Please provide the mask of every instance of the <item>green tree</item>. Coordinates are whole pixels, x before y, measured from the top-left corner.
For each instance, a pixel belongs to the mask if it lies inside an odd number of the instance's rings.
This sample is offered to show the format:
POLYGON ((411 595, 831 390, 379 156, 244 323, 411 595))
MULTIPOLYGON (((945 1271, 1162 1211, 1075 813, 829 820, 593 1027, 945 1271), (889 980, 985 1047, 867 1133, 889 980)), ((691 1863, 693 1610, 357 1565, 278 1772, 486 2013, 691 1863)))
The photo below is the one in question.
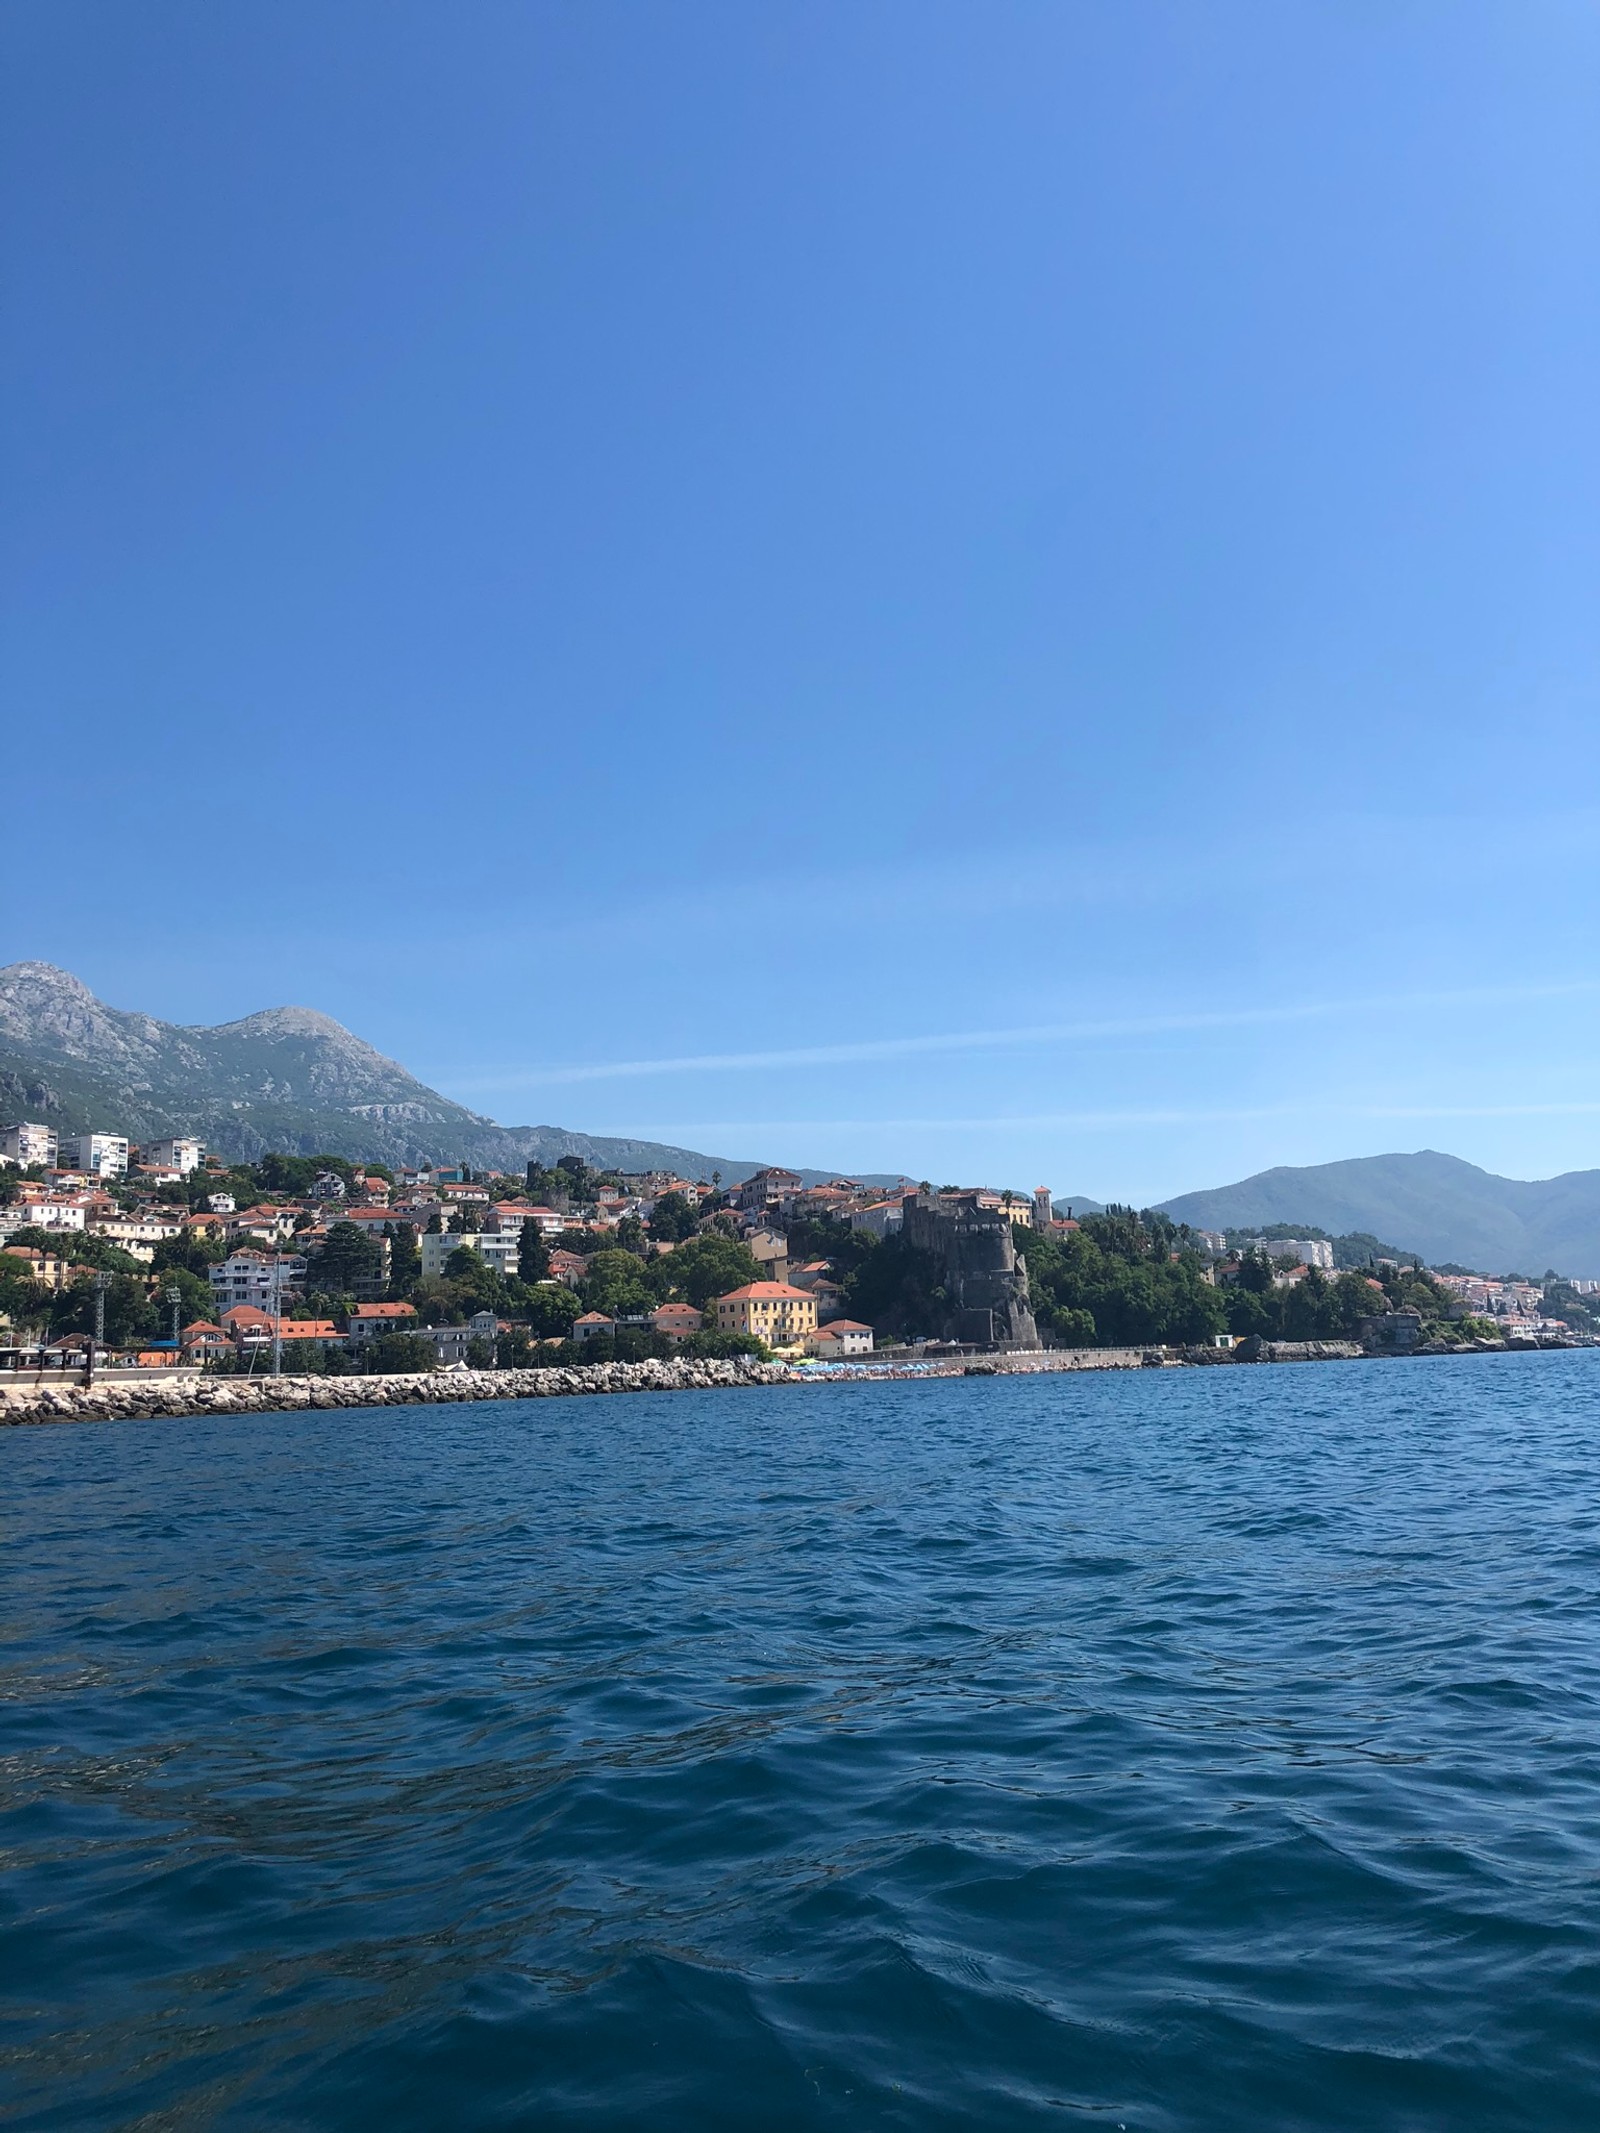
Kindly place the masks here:
POLYGON ((648 1224, 650 1236, 659 1241, 676 1243, 693 1236, 698 1225, 698 1205, 691 1203, 686 1195, 669 1190, 655 1201, 648 1224))
POLYGON ((762 1277, 760 1266, 746 1246, 716 1230, 709 1230, 649 1264, 653 1283, 703 1309, 709 1301, 762 1277))
POLYGON ((43 1336, 49 1325, 53 1299, 50 1291, 34 1281, 26 1271, 26 1262, 14 1258, 7 1264, 4 1255, 0 1255, 0 1315, 7 1321, 12 1339, 28 1345, 43 1336))
POLYGON ((406 1331, 385 1333, 373 1340, 369 1351, 372 1369, 378 1373, 412 1374, 433 1370, 437 1365, 437 1352, 433 1343, 420 1333, 406 1331))
POLYGON ((159 1274, 180 1267, 204 1279, 210 1267, 219 1263, 228 1256, 228 1247, 219 1239, 213 1239, 193 1231, 186 1231, 178 1236, 162 1240, 155 1245, 151 1271, 159 1274))
POLYGON ((526 1307, 526 1315, 530 1336, 539 1339, 563 1339, 569 1338, 572 1326, 584 1307, 578 1296, 568 1289, 560 1286, 541 1286, 530 1291, 526 1307))
POLYGON ((382 1268, 382 1245, 359 1225, 348 1221, 336 1221, 330 1226, 325 1241, 310 1259, 308 1275, 320 1290, 333 1295, 351 1294, 362 1284, 375 1278, 382 1268))
POLYGON ((947 1300, 939 1279, 939 1266, 933 1255, 895 1235, 877 1243, 845 1279, 846 1315, 863 1320, 891 1337, 915 1339, 935 1334, 946 1320, 947 1300))
MULTIPOLYGON (((105 1293, 105 1335, 111 1348, 130 1348, 161 1337, 166 1329, 157 1306, 147 1299, 141 1278, 113 1274, 105 1293)), ((95 1322, 95 1284, 85 1279, 62 1292, 55 1300, 51 1315, 51 1331, 58 1337, 68 1333, 93 1334, 95 1322)))
POLYGON ((550 1255, 538 1222, 525 1219, 518 1239, 518 1278, 524 1283, 531 1286, 548 1279, 550 1270, 550 1255))
POLYGON ((9 1243, 42 1251, 71 1265, 133 1275, 145 1271, 141 1262, 109 1240, 95 1234, 29 1226, 12 1233, 9 1243))
POLYGON ((655 1301, 643 1280, 640 1261, 630 1252, 613 1249, 598 1251, 590 1259, 582 1290, 586 1307, 615 1316, 634 1315, 650 1312, 655 1301))
POLYGON ((498 1271, 490 1268, 476 1248, 461 1246, 452 1251, 446 1261, 445 1272, 463 1316, 480 1309, 501 1310, 506 1303, 505 1284, 498 1271))
POLYGON ((410 1223, 391 1223, 385 1225, 385 1233, 391 1243, 390 1281, 387 1301, 408 1301, 421 1273, 421 1259, 414 1229, 410 1223))

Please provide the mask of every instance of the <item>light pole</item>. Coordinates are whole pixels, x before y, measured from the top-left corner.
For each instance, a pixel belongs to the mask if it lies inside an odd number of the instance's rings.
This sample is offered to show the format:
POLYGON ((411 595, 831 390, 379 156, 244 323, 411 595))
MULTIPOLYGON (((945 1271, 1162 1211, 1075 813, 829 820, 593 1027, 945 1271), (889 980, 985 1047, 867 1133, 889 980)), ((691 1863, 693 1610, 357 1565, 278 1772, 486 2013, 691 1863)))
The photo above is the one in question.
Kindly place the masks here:
POLYGON ((93 1276, 94 1298, 94 1328, 90 1341, 86 1371, 85 1385, 92 1385, 98 1350, 104 1345, 106 1296, 110 1283, 110 1274, 104 1270, 97 1270, 93 1276))
POLYGON ((281 1280, 282 1253, 281 1247, 274 1252, 273 1319, 273 1350, 272 1375, 276 1378, 281 1376, 282 1341, 281 1326, 282 1287, 281 1280))

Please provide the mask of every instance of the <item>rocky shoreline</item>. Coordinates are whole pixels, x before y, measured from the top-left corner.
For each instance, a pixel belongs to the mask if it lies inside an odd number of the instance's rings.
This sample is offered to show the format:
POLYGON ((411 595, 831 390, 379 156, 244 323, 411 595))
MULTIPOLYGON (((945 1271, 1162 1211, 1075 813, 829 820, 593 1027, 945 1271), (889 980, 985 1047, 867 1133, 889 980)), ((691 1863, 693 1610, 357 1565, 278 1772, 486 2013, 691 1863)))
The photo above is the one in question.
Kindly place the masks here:
MULTIPOLYGON (((245 1378, 191 1374, 103 1381, 91 1387, 64 1383, 0 1386, 0 1426, 65 1421, 156 1419, 550 1398, 870 1381, 920 1381, 936 1377, 1052 1374, 1077 1371, 1408 1359, 1344 1340, 1300 1342, 1253 1341, 1238 1348, 1108 1348, 1042 1351, 930 1361, 864 1360, 820 1370, 749 1359, 673 1359, 517 1371, 460 1369, 391 1376, 245 1378)), ((1548 1339, 1447 1345, 1428 1343, 1408 1355, 1483 1353, 1583 1345, 1575 1341, 1548 1339)))
POLYGON ((642 1392, 728 1389, 794 1382, 798 1374, 787 1365, 742 1359, 679 1359, 522 1371, 455 1370, 388 1376, 243 1378, 219 1376, 103 1382, 90 1387, 63 1384, 0 1388, 0 1424, 252 1414, 642 1392))

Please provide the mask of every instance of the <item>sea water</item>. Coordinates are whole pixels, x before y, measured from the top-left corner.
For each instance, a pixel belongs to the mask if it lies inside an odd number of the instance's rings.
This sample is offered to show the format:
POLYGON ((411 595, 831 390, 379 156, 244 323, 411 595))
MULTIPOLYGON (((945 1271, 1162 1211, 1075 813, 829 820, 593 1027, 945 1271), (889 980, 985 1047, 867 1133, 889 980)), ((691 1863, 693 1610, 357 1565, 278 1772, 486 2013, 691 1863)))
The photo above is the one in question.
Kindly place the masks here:
POLYGON ((1600 2127, 1600 1353, 616 1397, 247 1419, 37 1427, 0 1433, 1 2113, 17 2128, 340 2129, 1104 2128, 1106 2133, 1600 2127))

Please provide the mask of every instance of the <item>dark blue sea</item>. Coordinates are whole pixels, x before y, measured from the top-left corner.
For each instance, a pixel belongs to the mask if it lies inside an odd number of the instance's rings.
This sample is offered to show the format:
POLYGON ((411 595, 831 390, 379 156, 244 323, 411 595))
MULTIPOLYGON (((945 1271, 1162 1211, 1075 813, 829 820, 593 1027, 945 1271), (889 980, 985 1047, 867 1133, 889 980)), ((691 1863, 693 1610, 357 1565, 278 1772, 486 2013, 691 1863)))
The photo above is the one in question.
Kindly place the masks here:
POLYGON ((1093 2128, 1112 2133, 1600 2128, 1600 1353, 609 1398, 245 1420, 36 1427, 0 1432, 0 2114, 12 2128, 488 2133, 486 2129, 1093 2128))

